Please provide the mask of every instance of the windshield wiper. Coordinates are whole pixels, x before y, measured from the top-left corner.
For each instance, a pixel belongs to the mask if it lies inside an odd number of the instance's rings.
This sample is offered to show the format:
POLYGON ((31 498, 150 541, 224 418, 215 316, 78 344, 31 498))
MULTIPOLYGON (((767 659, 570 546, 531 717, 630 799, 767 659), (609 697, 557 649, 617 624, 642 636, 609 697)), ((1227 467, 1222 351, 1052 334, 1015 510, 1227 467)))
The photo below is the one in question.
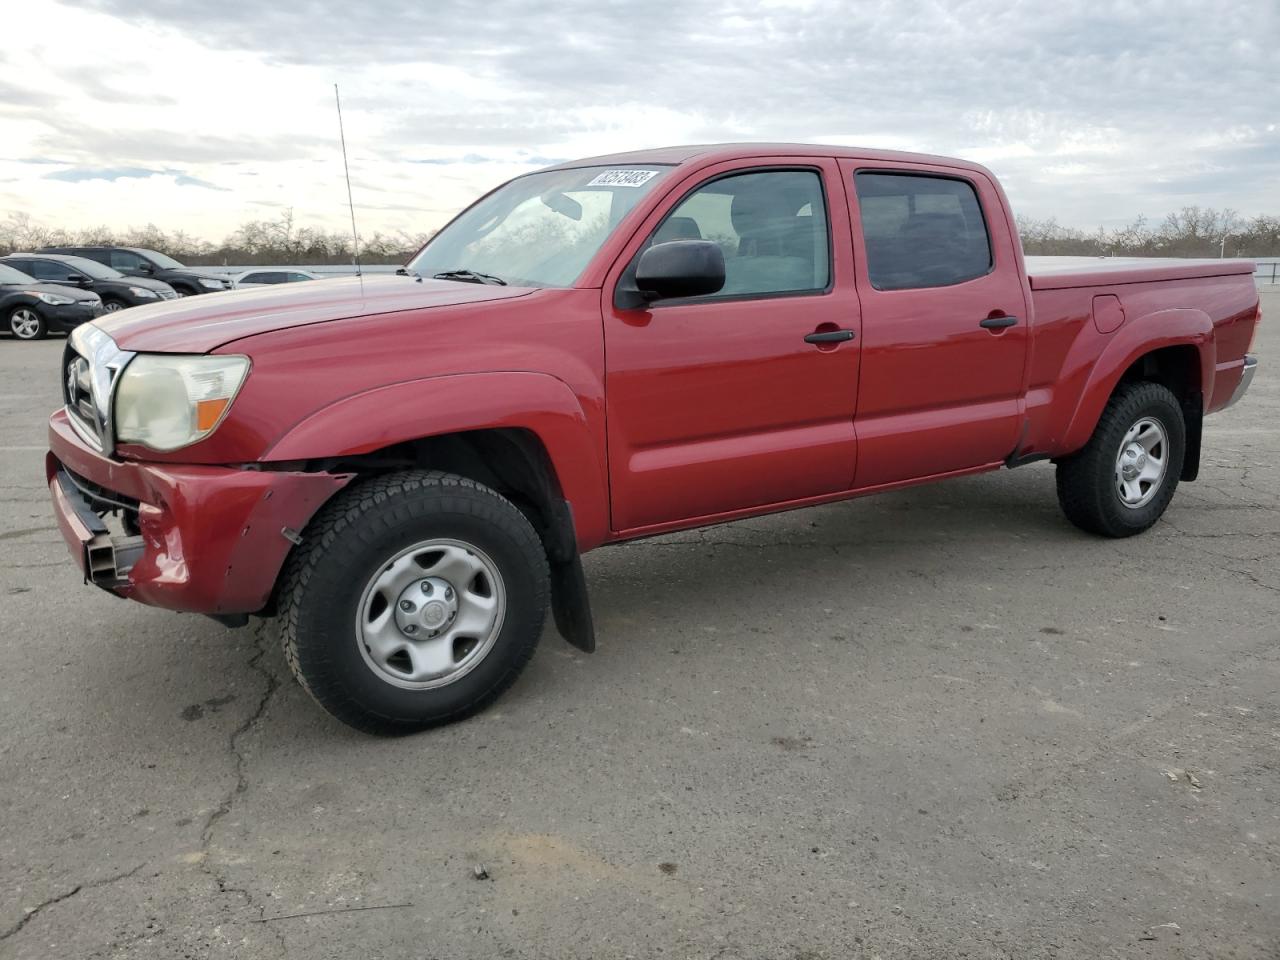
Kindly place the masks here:
POLYGON ((466 282, 485 284, 507 285, 506 281, 497 276, 467 269, 456 269, 433 274, 434 279, 456 280, 466 282))

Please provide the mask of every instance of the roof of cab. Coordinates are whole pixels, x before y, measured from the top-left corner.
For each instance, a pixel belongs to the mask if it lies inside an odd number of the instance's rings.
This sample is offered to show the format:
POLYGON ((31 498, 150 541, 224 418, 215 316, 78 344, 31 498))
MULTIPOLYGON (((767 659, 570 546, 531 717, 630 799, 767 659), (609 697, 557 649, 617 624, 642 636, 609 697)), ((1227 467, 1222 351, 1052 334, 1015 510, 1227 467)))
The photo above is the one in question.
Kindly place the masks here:
POLYGON ((840 158, 926 164, 986 172, 981 165, 954 158, 928 154, 857 147, 815 144, 739 142, 735 143, 679 145, 646 149, 571 160, 545 169, 567 169, 586 166, 608 166, 638 164, 656 164, 679 165, 696 162, 700 165, 745 158, 793 157, 840 158))

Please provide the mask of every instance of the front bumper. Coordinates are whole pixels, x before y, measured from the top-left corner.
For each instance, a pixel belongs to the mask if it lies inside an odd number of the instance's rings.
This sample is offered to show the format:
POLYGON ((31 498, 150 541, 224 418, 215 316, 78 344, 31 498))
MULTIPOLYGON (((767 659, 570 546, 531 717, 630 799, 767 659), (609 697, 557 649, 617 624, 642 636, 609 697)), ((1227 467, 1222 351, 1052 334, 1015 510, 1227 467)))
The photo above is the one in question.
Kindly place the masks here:
POLYGON ((293 540, 323 503, 352 480, 351 475, 142 463, 110 459, 87 446, 73 430, 63 410, 50 417, 46 473, 57 524, 84 579, 120 596, 167 609, 212 614, 240 614, 260 611, 268 602, 293 540), (103 518, 110 513, 126 518, 121 534, 114 535, 103 518))

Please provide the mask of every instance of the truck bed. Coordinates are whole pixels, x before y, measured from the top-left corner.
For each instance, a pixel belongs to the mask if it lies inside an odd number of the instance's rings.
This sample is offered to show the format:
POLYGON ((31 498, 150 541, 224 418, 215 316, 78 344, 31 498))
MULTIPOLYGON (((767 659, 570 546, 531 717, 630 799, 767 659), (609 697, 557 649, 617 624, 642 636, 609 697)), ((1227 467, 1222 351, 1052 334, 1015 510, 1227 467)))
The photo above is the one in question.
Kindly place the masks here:
POLYGON ((1253 261, 1236 259, 1122 258, 1099 257, 1061 257, 1029 256, 1025 259, 1031 289, 1036 290, 1059 289, 1245 274, 1253 274, 1255 267, 1253 261))

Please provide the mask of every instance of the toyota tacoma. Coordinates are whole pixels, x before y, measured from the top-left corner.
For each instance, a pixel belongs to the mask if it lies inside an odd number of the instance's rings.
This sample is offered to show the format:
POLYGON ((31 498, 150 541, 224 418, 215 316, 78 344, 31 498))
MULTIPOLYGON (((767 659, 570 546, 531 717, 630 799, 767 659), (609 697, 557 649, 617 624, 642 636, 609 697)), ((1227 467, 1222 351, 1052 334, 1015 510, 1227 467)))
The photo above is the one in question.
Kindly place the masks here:
POLYGON ((587 652, 596 644, 580 555, 602 545, 1039 461, 1056 463, 1057 493, 1067 520, 1091 534, 1121 538, 1149 529, 1199 468, 1204 417, 1241 399, 1257 367, 1249 349, 1261 314, 1250 262, 1225 260, 1025 261, 1012 214, 998 181, 982 166, 941 157, 838 147, 748 144, 659 149, 571 162, 519 177, 487 194, 441 230, 396 276, 367 276, 230 293, 136 308, 76 328, 61 369, 65 405, 49 421, 48 483, 61 531, 86 580, 124 598, 241 625, 251 616, 272 619, 293 674, 327 711, 374 734, 405 733, 460 718, 493 701, 516 679, 538 644, 548 606, 564 639, 587 652))

